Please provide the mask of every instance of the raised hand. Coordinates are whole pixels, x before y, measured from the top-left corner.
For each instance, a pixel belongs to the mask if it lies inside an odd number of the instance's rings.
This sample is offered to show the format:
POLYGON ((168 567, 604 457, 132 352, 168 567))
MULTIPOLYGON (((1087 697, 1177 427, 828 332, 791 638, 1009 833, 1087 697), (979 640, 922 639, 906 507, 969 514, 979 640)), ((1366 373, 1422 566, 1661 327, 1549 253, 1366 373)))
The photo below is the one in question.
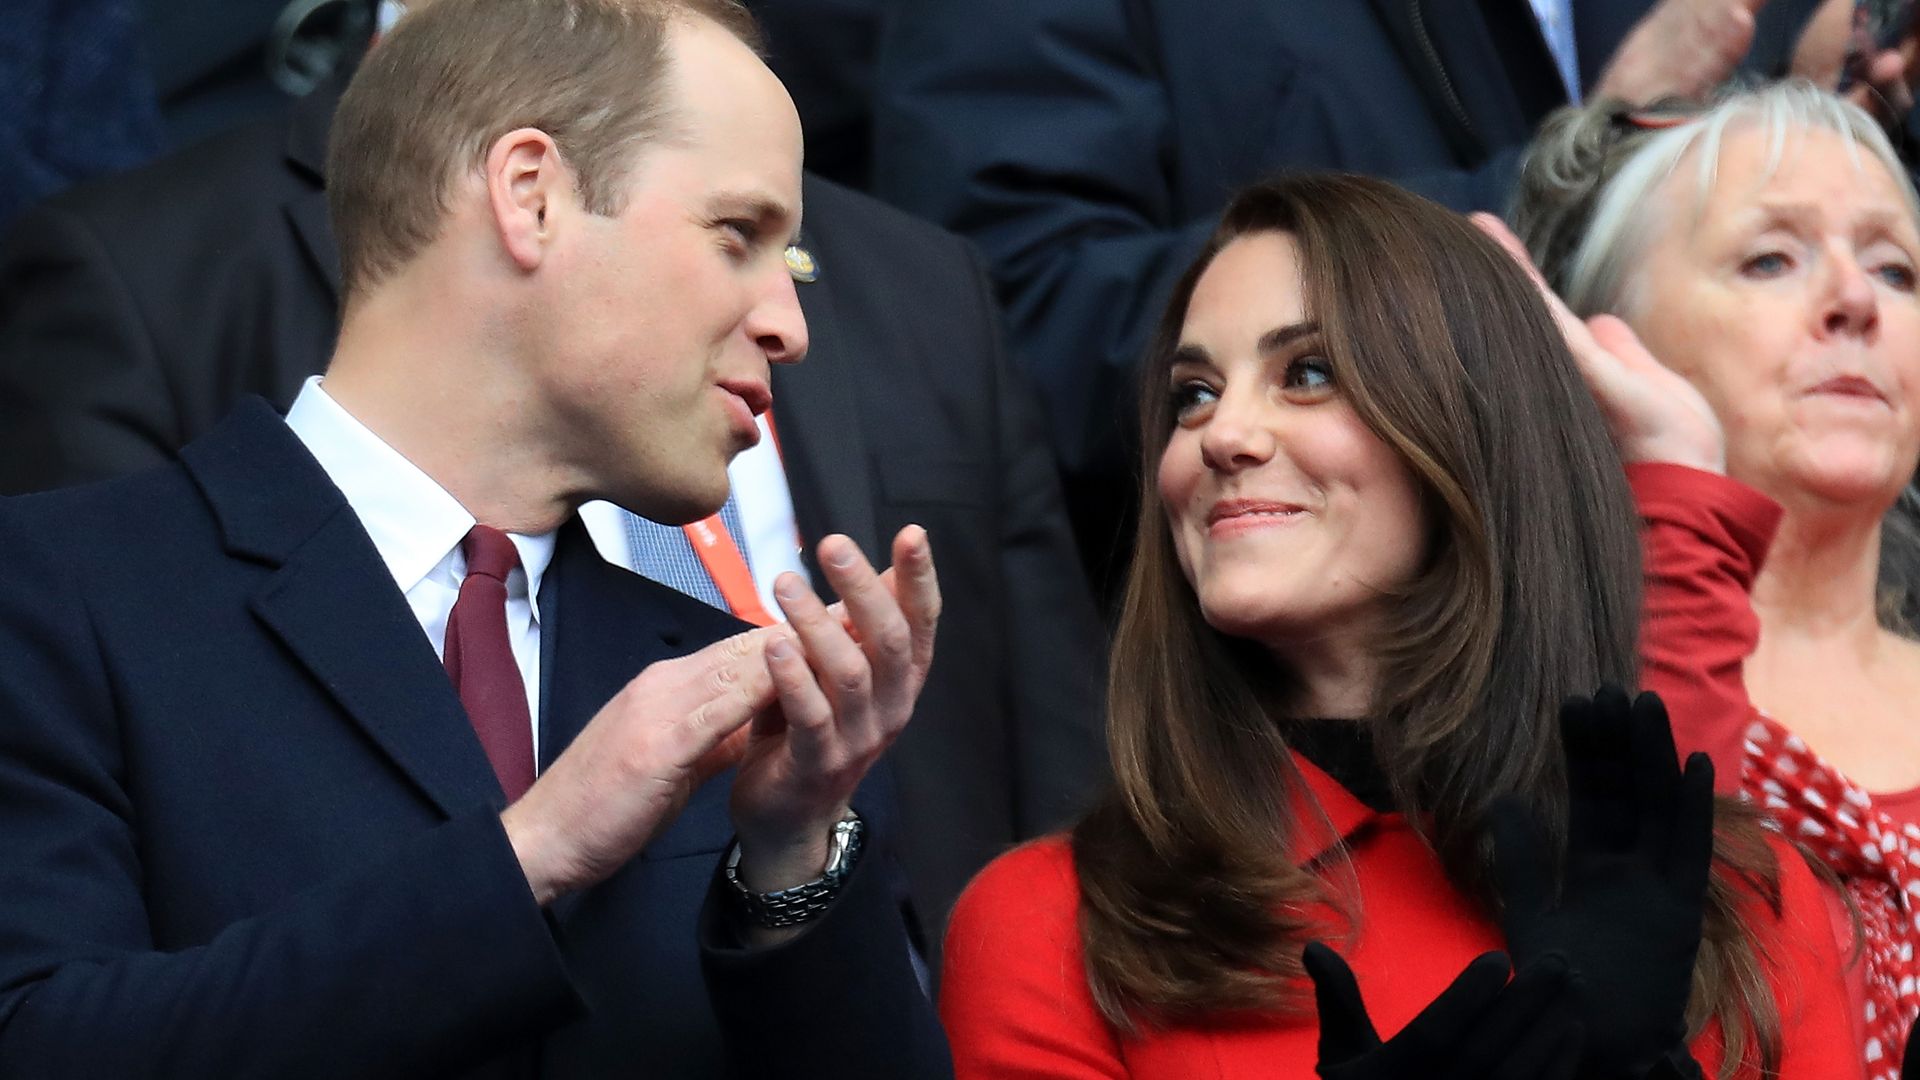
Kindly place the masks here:
POLYGON ((1660 0, 1637 23, 1616 50, 1589 96, 1618 98, 1632 105, 1645 105, 1666 97, 1697 97, 1726 80, 1750 48, 1755 30, 1755 16, 1766 0, 1660 0))
POLYGON ((1307 945, 1302 961, 1314 985, 1320 1032, 1318 1074, 1328 1080, 1568 1080, 1579 1063, 1582 1032, 1570 1006, 1568 968, 1558 957, 1545 957, 1522 967, 1509 983, 1507 956, 1496 951, 1479 956, 1430 1004, 1391 1039, 1381 1040, 1368 1014, 1352 971, 1332 949, 1317 941, 1307 945))
POLYGON ((785 575, 776 583, 775 596, 789 620, 789 633, 768 643, 765 661, 779 705, 754 722, 732 791, 732 808, 741 847, 740 875, 756 892, 785 888, 817 878, 826 864, 828 836, 868 769, 907 724, 931 663, 941 599, 926 531, 911 525, 894 538, 892 569, 878 575, 847 536, 829 536, 819 547, 820 565, 841 601, 830 609, 795 575, 785 575))
POLYGON ((1551 311, 1585 381, 1600 406, 1623 462, 1632 463, 1667 462, 1723 474, 1725 466, 1725 436, 1720 422, 1699 390, 1652 355, 1623 321, 1611 315, 1597 315, 1583 322, 1548 285, 1517 238, 1498 217, 1478 212, 1470 216, 1474 224, 1503 247, 1529 275, 1551 311))
POLYGON ((1586 1033, 1585 1070, 1589 1075, 1628 1078, 1699 1076, 1686 1047, 1685 1015, 1700 938, 1713 842, 1712 765, 1705 754, 1692 754, 1681 770, 1663 704, 1649 692, 1630 702, 1622 689, 1607 685, 1590 698, 1569 698, 1560 711, 1568 780, 1568 830, 1565 851, 1556 850, 1538 819, 1513 799, 1496 802, 1492 822, 1502 926, 1516 962, 1552 955, 1564 957, 1578 977, 1574 993, 1586 1033))

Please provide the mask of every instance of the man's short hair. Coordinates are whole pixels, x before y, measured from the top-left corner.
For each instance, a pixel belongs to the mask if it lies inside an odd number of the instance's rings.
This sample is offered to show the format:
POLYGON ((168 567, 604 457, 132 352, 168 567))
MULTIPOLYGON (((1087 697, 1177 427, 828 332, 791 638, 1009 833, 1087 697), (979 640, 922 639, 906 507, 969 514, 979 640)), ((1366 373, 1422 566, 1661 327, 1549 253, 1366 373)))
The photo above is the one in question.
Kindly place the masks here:
POLYGON ((346 297, 371 286, 407 262, 435 238, 441 228, 449 192, 461 176, 480 168, 496 139, 523 126, 548 133, 576 178, 576 192, 589 211, 608 216, 622 211, 625 181, 639 148, 671 123, 665 80, 669 59, 665 46, 668 24, 675 18, 705 17, 759 51, 759 31, 739 0, 435 0, 406 17, 368 53, 337 108, 328 144, 327 189, 346 297))

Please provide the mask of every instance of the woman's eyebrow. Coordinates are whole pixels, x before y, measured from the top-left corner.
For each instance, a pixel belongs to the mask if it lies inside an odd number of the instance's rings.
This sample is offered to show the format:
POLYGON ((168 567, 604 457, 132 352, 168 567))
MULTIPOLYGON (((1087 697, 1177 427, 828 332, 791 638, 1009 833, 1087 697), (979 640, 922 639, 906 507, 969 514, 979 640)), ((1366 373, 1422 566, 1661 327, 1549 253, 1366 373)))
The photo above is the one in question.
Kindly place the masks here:
POLYGON ((1280 351, 1300 339, 1319 332, 1318 322, 1310 320, 1274 328, 1262 335, 1257 346, 1259 352, 1264 355, 1280 351))
POLYGON ((1177 367, 1183 365, 1195 365, 1206 366, 1212 364, 1212 356, 1205 347, 1194 343, 1183 343, 1176 348, 1171 359, 1170 367, 1177 367))

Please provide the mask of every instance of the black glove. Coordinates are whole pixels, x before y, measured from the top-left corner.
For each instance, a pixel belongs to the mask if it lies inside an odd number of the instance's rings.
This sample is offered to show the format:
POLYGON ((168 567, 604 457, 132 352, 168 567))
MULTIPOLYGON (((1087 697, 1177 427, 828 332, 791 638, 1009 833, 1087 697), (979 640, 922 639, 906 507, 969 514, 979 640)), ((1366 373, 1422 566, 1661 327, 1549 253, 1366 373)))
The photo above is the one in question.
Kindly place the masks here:
POLYGON ((1302 962, 1314 985, 1319 1021, 1319 1075, 1326 1080, 1570 1080, 1580 1059, 1581 1033, 1568 990, 1570 978, 1564 960, 1549 955, 1524 968, 1508 983, 1508 958, 1497 951, 1479 956, 1431 1003, 1391 1039, 1382 1043, 1369 1017, 1351 969, 1331 948, 1316 941, 1306 947, 1302 962))
POLYGON ((1901 1074, 1902 1080, 1920 1080, 1920 1038, 1915 1037, 1920 1034, 1920 1021, 1916 1023, 1909 1031, 1902 1061, 1901 1074))
POLYGON ((1514 799, 1496 802, 1492 822, 1503 929, 1517 964, 1554 952, 1564 957, 1578 977, 1575 995, 1586 1037, 1582 1076, 1684 1080, 1701 1075, 1686 1046, 1685 1016, 1700 939, 1713 840, 1712 766, 1705 754, 1694 753, 1680 770, 1664 705, 1649 692, 1630 703, 1619 686, 1606 686, 1591 699, 1572 697, 1561 708, 1569 798, 1568 840, 1561 886, 1556 890, 1556 856, 1537 818, 1514 799))

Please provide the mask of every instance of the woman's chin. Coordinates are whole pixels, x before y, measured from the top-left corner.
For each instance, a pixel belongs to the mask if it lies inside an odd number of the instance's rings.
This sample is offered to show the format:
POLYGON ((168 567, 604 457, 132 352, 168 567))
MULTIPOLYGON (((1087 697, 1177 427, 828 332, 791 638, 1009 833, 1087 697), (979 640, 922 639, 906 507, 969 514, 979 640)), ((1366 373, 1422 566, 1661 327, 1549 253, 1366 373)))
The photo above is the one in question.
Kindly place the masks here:
POLYGON ((1898 497, 1901 491, 1914 477, 1914 461, 1895 461, 1891 454, 1826 454, 1821 460, 1804 462, 1789 470, 1784 480, 1798 498, 1776 496, 1785 506, 1814 505, 1832 508, 1854 508, 1863 516, 1877 519, 1898 497))

